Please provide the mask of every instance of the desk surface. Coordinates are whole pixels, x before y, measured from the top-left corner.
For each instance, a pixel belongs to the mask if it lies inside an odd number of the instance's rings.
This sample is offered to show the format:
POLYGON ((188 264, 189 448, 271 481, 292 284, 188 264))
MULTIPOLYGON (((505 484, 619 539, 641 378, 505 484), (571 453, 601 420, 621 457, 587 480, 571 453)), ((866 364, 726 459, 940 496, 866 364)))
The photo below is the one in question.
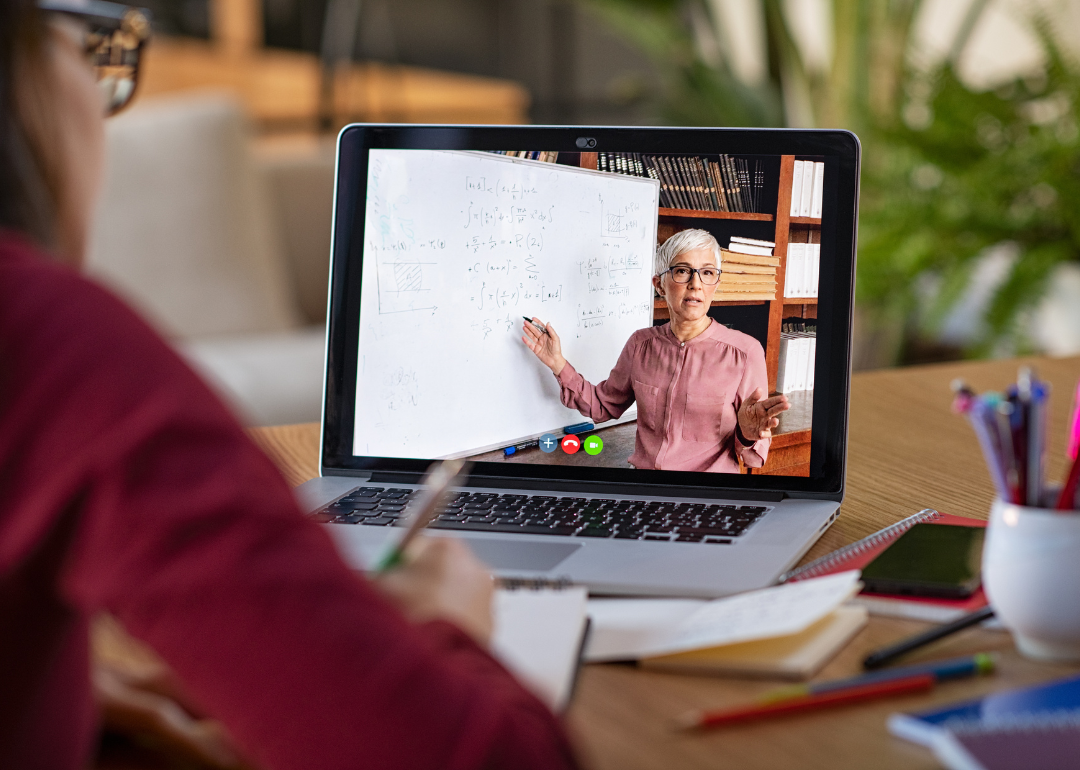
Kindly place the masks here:
MULTIPOLYGON (((892 711, 921 709, 1010 687, 1045 681, 1080 671, 1080 667, 1034 664, 1017 656, 1008 633, 973 629, 928 647, 912 661, 992 650, 1000 653, 998 673, 994 677, 944 684, 929 693, 694 735, 675 733, 666 726, 671 718, 693 708, 720 707, 745 701, 776 683, 647 672, 623 665, 586 665, 569 717, 569 726, 587 768, 619 770, 642 768, 935 768, 939 766, 926 750, 889 736, 884 721, 892 711)), ((925 507, 985 519, 992 499, 991 485, 973 434, 965 421, 949 412, 951 379, 965 377, 976 390, 1001 389, 1015 378, 1018 360, 952 364, 862 373, 852 377, 848 486, 840 518, 807 555, 808 560, 860 538, 925 507)), ((1051 479, 1065 476, 1065 426, 1080 368, 1080 358, 1028 359, 1052 385, 1049 466, 1051 479)), ((253 434, 294 485, 317 475, 317 425, 300 425, 255 430, 253 434)), ((821 679, 856 674, 866 652, 927 627, 924 623, 875 617, 853 642, 817 676, 821 679)))

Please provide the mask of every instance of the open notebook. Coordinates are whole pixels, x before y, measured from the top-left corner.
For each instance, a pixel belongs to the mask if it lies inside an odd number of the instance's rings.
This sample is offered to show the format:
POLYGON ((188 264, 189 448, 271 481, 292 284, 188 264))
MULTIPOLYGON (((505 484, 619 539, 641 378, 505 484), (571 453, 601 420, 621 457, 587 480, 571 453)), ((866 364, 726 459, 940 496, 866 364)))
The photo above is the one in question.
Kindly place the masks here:
POLYGON ((556 712, 564 711, 570 701, 588 631, 586 588, 535 586, 525 584, 497 589, 494 600, 494 631, 491 651, 520 681, 556 712))
POLYGON ((803 679, 813 675, 866 624, 866 609, 841 605, 860 588, 858 570, 708 601, 648 599, 592 599, 588 605, 593 624, 585 659, 591 662, 634 660, 647 667, 679 672, 803 679))

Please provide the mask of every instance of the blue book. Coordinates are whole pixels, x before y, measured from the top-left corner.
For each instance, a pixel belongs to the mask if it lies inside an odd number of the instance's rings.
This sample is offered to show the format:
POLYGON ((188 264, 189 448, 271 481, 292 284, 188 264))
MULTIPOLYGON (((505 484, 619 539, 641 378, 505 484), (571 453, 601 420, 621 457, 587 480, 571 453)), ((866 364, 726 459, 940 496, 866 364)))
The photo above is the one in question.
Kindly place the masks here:
POLYGON ((969 728, 1019 721, 1029 721, 1033 717, 1049 717, 1057 713, 1080 710, 1080 676, 1038 686, 989 694, 982 698, 959 703, 940 709, 909 714, 897 713, 890 716, 887 722, 889 731, 896 736, 929 747, 939 735, 954 727, 969 728))

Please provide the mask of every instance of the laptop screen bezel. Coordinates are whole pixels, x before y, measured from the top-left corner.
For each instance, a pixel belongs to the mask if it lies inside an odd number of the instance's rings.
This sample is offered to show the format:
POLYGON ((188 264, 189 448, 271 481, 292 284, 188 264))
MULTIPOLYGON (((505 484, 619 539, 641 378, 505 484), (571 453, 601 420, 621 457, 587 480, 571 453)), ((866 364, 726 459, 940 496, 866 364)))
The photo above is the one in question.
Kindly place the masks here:
POLYGON ((330 287, 327 313, 328 335, 319 469, 323 475, 357 475, 372 472, 422 473, 431 460, 360 456, 352 454, 359 328, 368 149, 498 150, 517 147, 580 153, 578 138, 595 139, 593 150, 658 154, 698 153, 702 154, 823 156, 826 166, 821 240, 823 253, 833 257, 821 261, 817 324, 818 334, 809 477, 665 471, 486 462, 476 464, 472 473, 509 486, 564 485, 606 483, 661 494, 692 489, 710 496, 739 495, 785 496, 841 500, 844 492, 860 157, 860 144, 853 133, 836 130, 689 128, 646 128, 357 124, 346 126, 338 136, 330 287))

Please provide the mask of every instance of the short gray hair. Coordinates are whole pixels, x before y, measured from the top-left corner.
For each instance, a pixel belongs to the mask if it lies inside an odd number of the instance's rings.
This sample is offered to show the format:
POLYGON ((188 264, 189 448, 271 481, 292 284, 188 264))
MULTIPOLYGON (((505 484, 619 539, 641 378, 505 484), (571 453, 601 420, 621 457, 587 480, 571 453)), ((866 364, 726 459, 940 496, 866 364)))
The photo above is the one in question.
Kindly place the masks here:
POLYGON ((661 275, 681 255, 688 252, 703 249, 710 249, 715 257, 717 268, 721 263, 721 252, 719 244, 713 235, 703 229, 688 229, 675 233, 656 249, 654 267, 654 275, 661 275))

